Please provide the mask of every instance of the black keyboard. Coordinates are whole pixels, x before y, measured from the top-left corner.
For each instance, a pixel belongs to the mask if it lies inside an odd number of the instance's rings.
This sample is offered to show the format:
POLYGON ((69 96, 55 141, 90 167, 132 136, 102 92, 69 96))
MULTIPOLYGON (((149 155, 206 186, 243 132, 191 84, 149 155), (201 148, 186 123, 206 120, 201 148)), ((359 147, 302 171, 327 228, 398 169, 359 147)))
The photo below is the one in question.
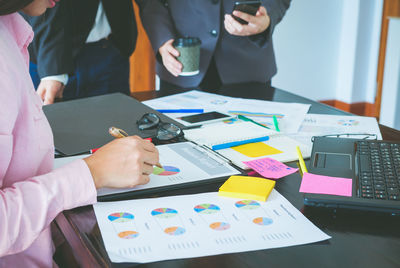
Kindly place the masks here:
POLYGON ((356 142, 359 180, 359 184, 358 193, 360 197, 371 199, 394 200, 400 200, 400 143, 395 143, 379 141, 360 141, 356 142))

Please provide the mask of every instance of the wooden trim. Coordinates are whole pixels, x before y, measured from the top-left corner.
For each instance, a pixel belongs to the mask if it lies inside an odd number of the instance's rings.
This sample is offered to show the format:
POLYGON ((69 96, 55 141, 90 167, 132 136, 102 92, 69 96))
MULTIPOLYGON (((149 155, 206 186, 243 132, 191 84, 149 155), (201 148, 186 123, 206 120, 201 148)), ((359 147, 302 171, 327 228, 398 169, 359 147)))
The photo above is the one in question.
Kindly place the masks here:
POLYGON ((321 100, 323 101, 318 101, 320 102, 344 111, 363 116, 370 116, 374 117, 376 115, 374 114, 376 109, 375 104, 371 103, 363 102, 353 103, 351 104, 347 103, 337 100, 321 100))
POLYGON ((149 40, 147 34, 144 29, 140 18, 139 9, 137 5, 134 0, 132 0, 134 7, 138 32, 138 37, 135 51, 130 59, 130 92, 144 91, 148 91, 155 90, 155 57, 149 40))
POLYGON ((379 119, 380 114, 382 95, 382 90, 384 75, 384 69, 386 54, 387 39, 389 23, 389 17, 393 16, 396 17, 400 17, 400 0, 384 0, 381 30, 380 45, 378 62, 377 79, 377 89, 375 101, 375 106, 373 111, 375 116, 379 119))

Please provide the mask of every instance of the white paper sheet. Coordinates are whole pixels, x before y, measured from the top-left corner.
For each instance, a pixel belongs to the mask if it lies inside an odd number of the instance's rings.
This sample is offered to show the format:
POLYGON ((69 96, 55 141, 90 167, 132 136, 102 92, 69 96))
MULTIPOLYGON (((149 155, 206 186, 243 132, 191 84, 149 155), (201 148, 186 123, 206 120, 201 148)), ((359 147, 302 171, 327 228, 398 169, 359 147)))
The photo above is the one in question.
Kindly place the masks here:
MULTIPOLYGON (((107 188, 98 189, 97 194, 100 196, 119 193, 172 185, 192 182, 233 175, 241 173, 231 166, 224 160, 216 155, 212 154, 208 151, 190 142, 183 142, 181 143, 177 143, 157 146, 160 156, 160 162, 163 167, 163 170, 155 168, 155 173, 150 175, 150 182, 145 185, 141 185, 134 188, 117 189, 107 188)), ((87 155, 83 156, 80 156, 56 159, 55 162, 55 167, 59 167, 76 159, 86 157, 87 155)))
POLYGON ((108 255, 113 262, 151 262, 163 260, 195 257, 299 245, 321 241, 331 238, 315 226, 283 197, 274 189, 266 202, 219 197, 216 193, 206 193, 200 194, 114 202, 98 203, 93 206, 108 255))
MULTIPOLYGON (((197 108, 202 109, 206 112, 213 111, 217 111, 233 115, 243 115, 275 130, 273 120, 273 114, 277 117, 279 124, 280 131, 284 133, 293 133, 297 132, 310 106, 306 104, 292 103, 275 102, 251 99, 238 98, 228 97, 220 95, 193 90, 188 92, 168 96, 150 100, 143 103, 155 109, 173 109, 186 108, 195 109, 197 108)), ((165 114, 174 118, 189 114, 165 114)))
MULTIPOLYGON (((312 147, 311 137, 314 136, 330 135, 335 134, 375 134, 380 141, 382 138, 377 120, 373 117, 355 116, 337 115, 315 114, 307 114, 304 119, 303 123, 301 125, 298 133, 289 134, 290 137, 302 143, 312 147)), ((366 136, 352 135, 354 136, 349 135, 349 138, 362 138, 366 136)))

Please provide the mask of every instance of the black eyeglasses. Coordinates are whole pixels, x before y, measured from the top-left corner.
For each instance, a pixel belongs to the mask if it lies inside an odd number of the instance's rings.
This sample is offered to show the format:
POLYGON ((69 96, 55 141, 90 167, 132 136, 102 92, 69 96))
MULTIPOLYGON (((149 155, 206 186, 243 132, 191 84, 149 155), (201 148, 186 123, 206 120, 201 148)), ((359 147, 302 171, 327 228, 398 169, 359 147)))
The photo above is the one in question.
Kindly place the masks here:
POLYGON ((152 129, 157 127, 157 132, 156 137, 158 140, 165 141, 173 139, 179 137, 183 135, 182 129, 178 126, 172 123, 168 123, 162 122, 158 115, 157 115, 153 113, 145 113, 136 123, 140 131, 141 130, 147 130, 152 129))

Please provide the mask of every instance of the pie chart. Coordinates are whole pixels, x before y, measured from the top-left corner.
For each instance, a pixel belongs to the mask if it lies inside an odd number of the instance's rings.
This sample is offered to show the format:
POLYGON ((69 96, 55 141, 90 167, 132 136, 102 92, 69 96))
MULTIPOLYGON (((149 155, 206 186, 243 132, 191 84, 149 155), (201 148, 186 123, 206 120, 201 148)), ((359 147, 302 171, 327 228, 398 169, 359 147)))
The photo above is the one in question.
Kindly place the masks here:
POLYGON ((138 232, 132 231, 124 231, 122 232, 121 232, 117 235, 121 238, 126 239, 131 239, 136 238, 139 234, 138 232))
POLYGON ((253 222, 258 225, 264 226, 269 225, 273 223, 273 220, 270 218, 263 217, 260 217, 253 219, 253 222))
POLYGON ((171 218, 176 216, 178 212, 177 211, 177 210, 170 208, 156 208, 158 209, 154 209, 151 213, 151 215, 158 218, 163 219, 171 218))
POLYGON ((173 226, 174 227, 169 227, 164 230, 165 233, 173 236, 181 235, 185 233, 185 229, 181 227, 173 226))
POLYGON ((221 231, 226 230, 230 228, 230 224, 225 222, 215 222, 211 224, 210 223, 210 228, 217 231, 221 231))
POLYGON ((153 173, 155 175, 164 176, 168 176, 178 174, 180 171, 180 169, 176 167, 170 166, 163 166, 163 168, 160 168, 156 166, 154 166, 153 173))
POLYGON ((242 200, 235 203, 235 206, 240 209, 248 209, 248 210, 252 209, 256 209, 260 207, 260 204, 258 202, 251 200, 242 200))
POLYGON ((134 219, 134 215, 131 214, 126 212, 117 212, 109 215, 108 218, 111 222, 114 222, 121 223, 130 221, 134 219))
POLYGON ((220 209, 217 205, 211 204, 201 204, 196 206, 195 205, 194 209, 197 213, 206 214, 211 214, 216 213, 220 211, 220 209))

